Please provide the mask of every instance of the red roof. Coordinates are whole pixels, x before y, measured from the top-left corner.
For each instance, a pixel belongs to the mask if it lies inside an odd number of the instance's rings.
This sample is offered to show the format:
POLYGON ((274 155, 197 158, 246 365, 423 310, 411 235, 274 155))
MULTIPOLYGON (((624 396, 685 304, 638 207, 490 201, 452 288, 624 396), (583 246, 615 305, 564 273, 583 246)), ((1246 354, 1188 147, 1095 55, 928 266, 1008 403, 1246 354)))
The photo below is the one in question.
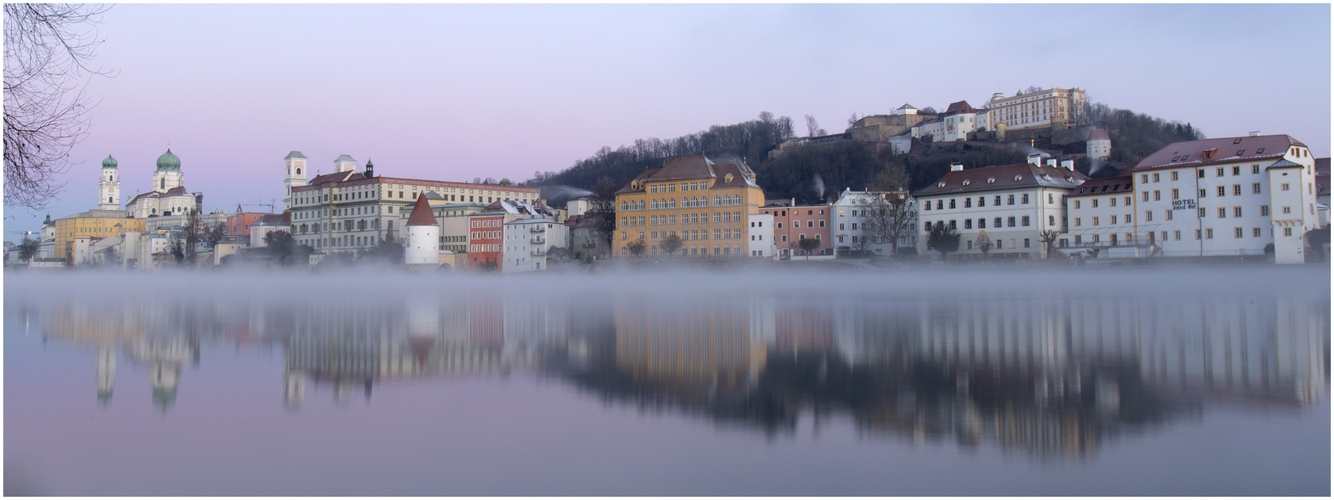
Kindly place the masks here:
POLYGON ((1070 192, 1068 196, 1072 197, 1097 195, 1119 193, 1128 193, 1133 191, 1133 176, 1122 176, 1107 178, 1091 179, 1083 183, 1076 189, 1070 192))
POLYGON ((417 201, 413 207, 406 226, 433 226, 437 224, 424 192, 418 195, 417 201))
POLYGON ((1104 129, 1100 128, 1095 128, 1089 133, 1088 141, 1102 140, 1106 141, 1110 141, 1110 137, 1104 129))
POLYGON ((739 164, 734 162, 716 163, 699 154, 675 158, 662 167, 647 169, 628 184, 619 190, 617 194, 645 192, 644 182, 670 181, 692 179, 697 180, 713 178, 717 180, 710 189, 716 189, 754 185, 749 182, 748 175, 753 175, 753 171, 743 163, 739 164), (728 174, 733 176, 731 182, 725 181, 728 174), (631 189, 629 185, 638 185, 638 189, 631 189))
POLYGON ((948 107, 945 113, 946 116, 962 113, 975 113, 978 111, 971 106, 965 100, 951 103, 948 107))
POLYGON ((936 195, 1021 188, 1050 187, 1073 189, 1088 179, 1084 174, 1056 166, 1040 166, 1029 163, 1017 164, 951 171, 932 184, 916 192, 915 196, 936 195))
POLYGON ((1281 158, 1293 146, 1307 147, 1306 145, 1286 134, 1276 135, 1217 138, 1172 143, 1140 161, 1132 170, 1139 171, 1156 169, 1193 167, 1212 164, 1273 159, 1281 158))

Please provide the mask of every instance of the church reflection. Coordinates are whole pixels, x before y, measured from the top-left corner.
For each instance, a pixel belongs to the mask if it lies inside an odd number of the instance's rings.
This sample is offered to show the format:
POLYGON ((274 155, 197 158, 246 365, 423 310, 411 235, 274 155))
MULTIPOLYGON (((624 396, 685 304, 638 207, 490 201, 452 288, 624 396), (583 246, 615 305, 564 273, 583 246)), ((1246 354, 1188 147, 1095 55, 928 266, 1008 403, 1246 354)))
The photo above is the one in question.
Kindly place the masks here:
POLYGON ((173 405, 186 369, 199 367, 201 355, 224 347, 282 349, 282 405, 299 410, 310 391, 330 391, 335 402, 367 401, 377 388, 403 383, 438 383, 456 378, 527 372, 571 384, 584 394, 614 405, 630 405, 649 412, 676 412, 775 437, 800 432, 802 422, 849 416, 861 438, 900 440, 907 443, 950 442, 964 448, 987 446, 1036 458, 1073 459, 1090 456, 1122 436, 1144 433, 1174 421, 1189 421, 1222 404, 1297 410, 1324 397, 1329 377, 1329 304, 1316 298, 1224 296, 1170 300, 1043 295, 1007 299, 965 294, 929 297, 812 296, 781 293, 679 296, 596 293, 579 297, 509 291, 434 293, 368 300, 313 300, 270 303, 234 298, 205 303, 180 301, 71 300, 34 306, 45 336, 86 347, 95 353, 96 399, 105 407, 112 399, 118 360, 147 370, 153 404, 164 412, 173 405))

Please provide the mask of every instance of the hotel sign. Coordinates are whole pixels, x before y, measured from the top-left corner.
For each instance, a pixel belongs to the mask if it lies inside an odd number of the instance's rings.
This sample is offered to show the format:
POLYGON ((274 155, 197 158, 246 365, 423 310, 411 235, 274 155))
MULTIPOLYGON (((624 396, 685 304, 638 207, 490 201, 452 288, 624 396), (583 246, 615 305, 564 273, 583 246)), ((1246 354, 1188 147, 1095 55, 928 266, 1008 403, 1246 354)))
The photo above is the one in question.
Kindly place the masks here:
POLYGON ((1173 210, 1196 210, 1196 200, 1192 199, 1181 199, 1177 200, 1172 200, 1173 210))

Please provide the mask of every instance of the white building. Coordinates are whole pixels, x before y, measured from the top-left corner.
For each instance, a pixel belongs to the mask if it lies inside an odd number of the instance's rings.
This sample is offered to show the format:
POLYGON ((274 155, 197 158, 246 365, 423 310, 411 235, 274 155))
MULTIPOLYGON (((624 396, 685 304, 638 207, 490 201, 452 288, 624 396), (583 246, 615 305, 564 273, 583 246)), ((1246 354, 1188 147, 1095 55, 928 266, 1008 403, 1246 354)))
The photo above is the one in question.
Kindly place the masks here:
POLYGON ((1306 145, 1287 135, 1271 135, 1207 139, 1174 143, 1141 160, 1132 171, 1136 181, 1136 210, 1142 230, 1149 241, 1160 245, 1165 256, 1261 255, 1271 243, 1277 263, 1304 263, 1304 234, 1317 227, 1314 159, 1306 145))
POLYGON ((412 266, 434 267, 439 265, 440 256, 439 246, 440 228, 431 210, 425 193, 419 194, 406 225, 407 229, 407 237, 405 243, 405 264, 412 266))
POLYGON ((1111 139, 1105 130, 1100 128, 1094 128, 1090 133, 1086 143, 1086 156, 1091 159, 1100 160, 1105 160, 1110 158, 1111 139))
POLYGON ((102 174, 99 183, 99 199, 98 208, 102 210, 120 210, 119 175, 117 167, 119 163, 110 155, 102 161, 102 174))
POLYGON ((549 268, 549 254, 552 248, 569 249, 569 227, 552 219, 530 218, 506 222, 503 227, 502 273, 541 271, 549 268))
POLYGON ((1059 168, 1051 158, 1044 163, 1039 155, 1030 155, 1028 163, 967 169, 956 163, 951 171, 931 185, 915 193, 919 206, 917 216, 922 222, 917 229, 919 252, 925 253, 931 251, 927 248, 929 228, 934 225, 945 225, 955 229, 961 236, 958 253, 962 255, 980 255, 983 242, 990 241, 990 254, 1013 254, 1035 257, 1046 255, 1039 235, 1046 230, 1064 231, 1066 222, 1065 195, 1088 179, 1074 169, 1072 160, 1064 160, 1059 168))
MULTIPOLYGON (((1145 245, 1152 244, 1147 239, 1137 238, 1137 227, 1155 227, 1141 220, 1137 226, 1134 215, 1135 209, 1134 200, 1135 196, 1132 175, 1110 178, 1090 179, 1068 194, 1066 203, 1069 223, 1067 234, 1062 236, 1058 246, 1064 247, 1109 249, 1111 247, 1145 245)), ((1149 256, 1146 252, 1128 256, 1149 256)))
MULTIPOLYGON (((202 198, 188 192, 183 185, 183 174, 180 170, 181 160, 168 149, 157 161, 150 192, 138 194, 126 203, 126 210, 132 218, 143 219, 156 216, 182 215, 201 210, 202 198)), ((106 160, 104 160, 104 178, 108 171, 106 160)), ((115 189, 118 194, 118 180, 115 189)), ((109 157, 108 160, 115 161, 109 157)))
POLYGON ((503 200, 532 203, 539 202, 540 188, 413 179, 376 176, 372 162, 368 161, 363 172, 356 172, 356 160, 345 154, 334 160, 334 173, 316 175, 307 182, 304 156, 294 150, 285 160, 285 168, 290 171, 284 182, 291 190, 291 208, 293 233, 298 242, 324 252, 367 250, 383 242, 388 234, 399 235, 402 228, 402 212, 410 210, 420 193, 435 192, 443 202, 487 204, 503 200))
MULTIPOLYGON (((837 255, 844 255, 854 250, 864 250, 873 252, 878 255, 892 255, 894 245, 887 241, 878 243, 873 237, 870 242, 863 241, 866 237, 864 233, 866 210, 874 197, 899 196, 906 196, 906 193, 860 191, 854 192, 846 187, 844 192, 840 193, 838 200, 831 207, 831 242, 837 255)), ((917 243, 917 225, 914 219, 899 240, 898 247, 915 247, 917 243)), ((913 209, 910 214, 915 219, 917 210, 913 209)), ((915 199, 908 202, 915 204, 915 199)))
POLYGON ((777 258, 775 238, 774 214, 766 213, 748 214, 748 231, 750 256, 764 258, 777 258))
POLYGON ((1072 123, 1076 110, 1083 106, 1086 99, 1085 91, 1077 88, 1064 89, 1054 88, 1029 93, 1017 92, 1015 96, 1006 97, 1001 93, 995 93, 986 106, 989 111, 989 121, 991 125, 1004 124, 1007 130, 1048 127, 1056 123, 1072 123))

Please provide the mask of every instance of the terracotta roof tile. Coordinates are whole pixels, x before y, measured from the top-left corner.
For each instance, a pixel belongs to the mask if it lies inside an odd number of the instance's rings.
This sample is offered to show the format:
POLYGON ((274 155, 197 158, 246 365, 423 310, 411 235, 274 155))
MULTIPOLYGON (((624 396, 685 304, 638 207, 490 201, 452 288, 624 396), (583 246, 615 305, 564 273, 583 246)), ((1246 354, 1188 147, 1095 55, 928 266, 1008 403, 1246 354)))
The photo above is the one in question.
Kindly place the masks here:
POLYGON ((1133 190, 1133 176, 1128 175, 1108 178, 1089 179, 1067 195, 1071 197, 1080 196, 1088 196, 1117 193, 1131 193, 1133 190))
POLYGON ((1036 187, 1053 187, 1073 189, 1088 179, 1084 174, 1059 167, 1040 166, 1029 163, 969 169, 949 172, 934 183, 914 193, 915 196, 922 196, 1010 189, 1036 187))
POLYGON ((412 209, 406 226, 433 226, 437 223, 431 210, 425 193, 421 193, 418 198, 412 209))
POLYGON ((1179 142, 1173 143, 1142 159, 1131 171, 1139 171, 1169 168, 1180 168, 1241 161, 1255 161, 1281 158, 1291 146, 1307 147, 1306 145, 1285 134, 1262 136, 1232 137, 1179 142))

